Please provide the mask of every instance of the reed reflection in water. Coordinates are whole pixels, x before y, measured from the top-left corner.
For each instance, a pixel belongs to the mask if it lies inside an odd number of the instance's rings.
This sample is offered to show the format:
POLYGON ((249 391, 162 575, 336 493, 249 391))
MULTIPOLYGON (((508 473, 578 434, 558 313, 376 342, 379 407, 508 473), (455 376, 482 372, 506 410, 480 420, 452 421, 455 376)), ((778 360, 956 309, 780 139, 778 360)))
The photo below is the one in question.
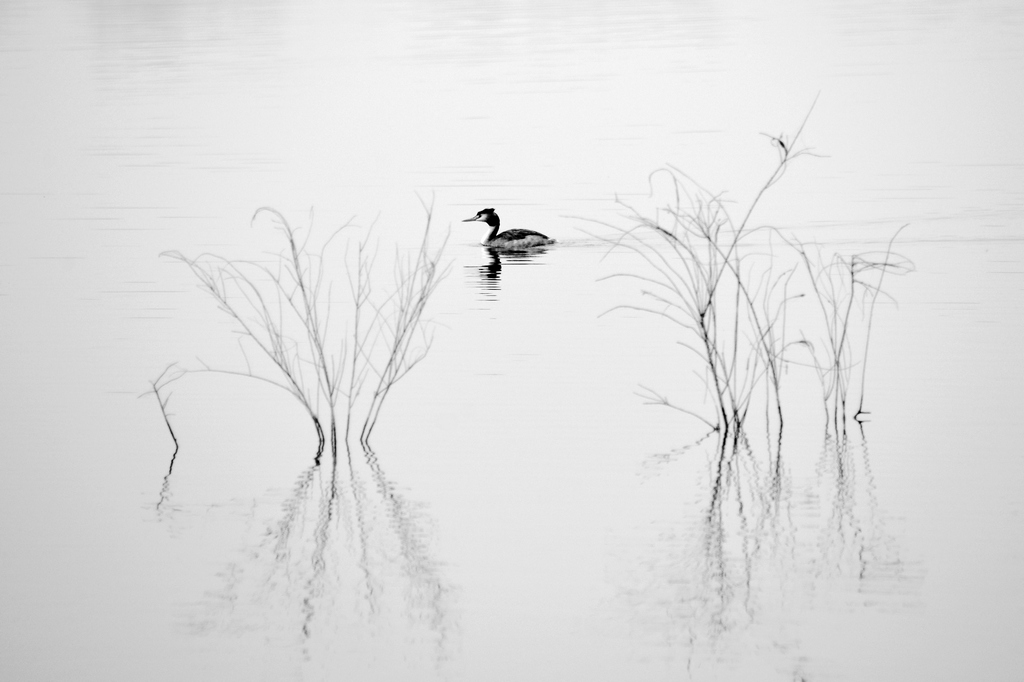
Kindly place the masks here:
POLYGON ((919 562, 907 559, 895 535, 887 529, 888 517, 879 503, 863 424, 854 434, 826 435, 818 457, 804 456, 799 447, 787 449, 781 440, 762 447, 710 434, 703 441, 667 454, 653 457, 646 463, 656 477, 701 481, 690 490, 686 484, 676 487, 686 512, 663 523, 638 564, 647 570, 623 575, 621 600, 635 626, 661 649, 666 659, 677 659, 695 679, 739 679, 746 673, 761 679, 766 670, 788 671, 794 679, 814 679, 829 672, 827 660, 805 658, 807 623, 830 618, 827 614, 884 613, 917 608, 925 571, 919 562))
MULTIPOLYGON (((271 646, 301 650, 304 663, 333 661, 331 674, 355 673, 371 659, 382 665, 375 673, 390 669, 394 675, 443 666, 451 654, 453 633, 458 629, 452 612, 456 593, 433 554, 434 526, 421 504, 409 499, 384 470, 376 453, 367 448, 314 463, 299 473, 273 516, 251 520, 241 544, 228 550, 238 557, 223 564, 216 574, 220 584, 191 605, 182 617, 192 635, 228 634, 261 630, 271 646), (403 656, 392 656, 395 647, 401 647, 403 656)), ((172 530, 189 507, 174 504, 173 460, 180 455, 176 450, 157 505, 158 518, 172 530)), ((252 500, 254 516, 265 500, 252 500)))

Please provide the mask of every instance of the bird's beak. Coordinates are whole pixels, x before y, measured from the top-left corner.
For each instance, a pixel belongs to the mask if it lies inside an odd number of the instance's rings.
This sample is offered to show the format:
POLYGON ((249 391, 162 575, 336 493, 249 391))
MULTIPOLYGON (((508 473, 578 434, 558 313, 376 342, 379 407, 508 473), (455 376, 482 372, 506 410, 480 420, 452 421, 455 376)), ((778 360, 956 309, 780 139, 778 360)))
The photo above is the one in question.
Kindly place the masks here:
POLYGON ((464 220, 461 222, 467 222, 478 221, 481 217, 478 215, 464 220))

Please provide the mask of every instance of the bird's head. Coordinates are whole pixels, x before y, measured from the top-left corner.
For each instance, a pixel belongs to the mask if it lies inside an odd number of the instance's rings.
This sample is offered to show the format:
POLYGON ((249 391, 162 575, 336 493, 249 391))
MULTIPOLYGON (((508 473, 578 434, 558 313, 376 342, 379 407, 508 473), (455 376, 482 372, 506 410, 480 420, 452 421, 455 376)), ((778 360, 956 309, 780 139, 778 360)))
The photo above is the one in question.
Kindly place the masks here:
POLYGON ((468 222, 477 221, 484 222, 493 227, 499 225, 499 219, 493 208, 486 208, 481 210, 473 217, 463 220, 463 222, 468 222))

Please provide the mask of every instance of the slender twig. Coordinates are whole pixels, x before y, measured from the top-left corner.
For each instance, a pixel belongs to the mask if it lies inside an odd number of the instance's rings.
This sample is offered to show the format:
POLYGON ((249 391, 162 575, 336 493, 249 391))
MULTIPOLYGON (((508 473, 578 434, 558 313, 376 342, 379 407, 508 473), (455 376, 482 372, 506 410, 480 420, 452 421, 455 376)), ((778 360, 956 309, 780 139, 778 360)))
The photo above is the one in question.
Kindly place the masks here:
POLYGON ((879 264, 875 264, 880 272, 877 286, 874 287, 870 305, 868 309, 861 377, 861 392, 859 404, 854 419, 860 422, 862 415, 867 414, 863 408, 866 389, 866 382, 867 360, 875 308, 879 296, 882 292, 882 282, 886 273, 890 270, 898 269, 902 272, 907 272, 913 267, 907 261, 900 267, 891 263, 892 247, 897 237, 909 224, 904 224, 895 232, 888 242, 883 261, 879 264))

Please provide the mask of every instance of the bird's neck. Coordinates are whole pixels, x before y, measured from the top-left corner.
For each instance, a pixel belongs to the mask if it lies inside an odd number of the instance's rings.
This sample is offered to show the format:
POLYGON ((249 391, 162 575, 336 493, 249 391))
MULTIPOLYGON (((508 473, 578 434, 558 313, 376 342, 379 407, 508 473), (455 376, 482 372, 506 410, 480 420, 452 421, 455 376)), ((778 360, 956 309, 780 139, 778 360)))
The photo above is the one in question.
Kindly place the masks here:
POLYGON ((494 239, 498 232, 499 224, 497 220, 495 220, 495 224, 491 225, 491 229, 489 233, 483 242, 485 243, 489 242, 494 239))

